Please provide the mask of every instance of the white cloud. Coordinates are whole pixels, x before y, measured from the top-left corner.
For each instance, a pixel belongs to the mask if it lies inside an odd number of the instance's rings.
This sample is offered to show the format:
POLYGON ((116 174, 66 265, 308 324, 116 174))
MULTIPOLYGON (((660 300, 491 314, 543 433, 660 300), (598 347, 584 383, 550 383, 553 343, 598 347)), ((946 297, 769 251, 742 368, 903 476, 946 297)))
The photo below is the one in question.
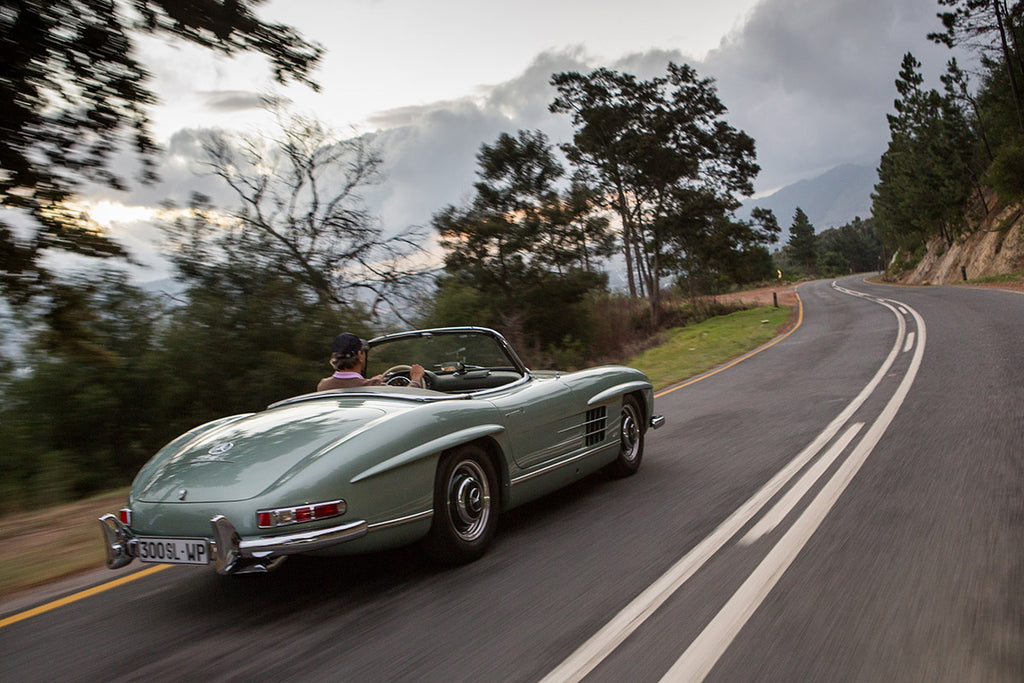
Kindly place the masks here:
POLYGON ((815 175, 842 163, 876 164, 888 141, 887 114, 897 93, 893 85, 903 54, 911 50, 933 74, 941 72, 950 52, 927 41, 926 34, 938 28, 936 0, 766 0, 753 9, 745 24, 708 55, 701 69, 718 79, 721 96, 730 109, 730 120, 757 139, 759 160, 764 170, 757 184, 760 192, 815 175))
MULTIPOLYGON (((386 180, 364 194, 389 233, 411 225, 426 225, 441 207, 470 198, 480 144, 493 142, 500 133, 526 129, 543 129, 555 143, 571 140, 569 117, 547 112, 555 93, 549 82, 552 73, 606 66, 645 78, 663 74, 669 61, 692 63, 701 75, 715 78, 731 123, 756 138, 761 172, 755 187, 760 193, 815 175, 844 162, 875 165, 889 138, 885 117, 896 94, 893 84, 903 53, 912 50, 935 80, 950 53, 928 42, 925 34, 937 28, 935 0, 761 0, 733 0, 726 8, 729 16, 714 17, 721 41, 698 50, 672 46, 671 22, 683 24, 686 13, 702 12, 707 3, 647 3, 622 16, 620 4, 608 2, 602 13, 587 3, 598 33, 620 27, 629 40, 588 42, 589 35, 572 22, 586 21, 559 5, 531 0, 487 26, 477 12, 481 6, 447 0, 431 7, 432 23, 419 14, 425 5, 406 16, 399 11, 413 4, 360 1, 328 12, 317 25, 303 18, 309 4, 269 4, 285 20, 325 43, 331 18, 352 20, 342 33, 351 43, 327 44, 333 52, 319 77, 326 91, 320 99, 293 87, 284 92, 302 109, 338 126, 356 123, 375 140, 385 160, 386 180), (409 44, 398 47, 383 25, 367 23, 371 17, 392 17, 394 31, 406 32, 409 44), (537 11, 536 34, 523 33, 523 17, 537 11), (525 60, 524 48, 540 44, 552 49, 534 50, 532 61, 525 60), (435 25, 449 15, 462 31, 435 25), (365 62, 343 61, 361 48, 365 62), (490 86, 479 86, 487 73, 499 74, 490 86), (347 112, 358 112, 359 120, 335 121, 347 112), (367 112, 363 101, 390 103, 367 112), (522 41, 501 40, 518 30, 522 41), (373 69, 390 64, 389 77, 373 69), (506 51, 517 53, 512 61, 498 57, 506 51), (686 55, 707 52, 700 62, 686 55), (645 44, 641 28, 653 29, 645 44), (361 69, 369 80, 352 80, 361 69), (559 35, 577 43, 557 43, 559 35)), ((214 72, 199 76, 176 112, 191 124, 170 136, 160 185, 136 190, 124 203, 144 205, 171 199, 182 205, 196 189, 224 202, 231 197, 215 179, 195 175, 200 128, 234 123, 251 131, 268 118, 251 109, 266 79, 249 83, 240 91, 230 73, 243 62, 215 61, 214 72), (182 114, 186 105, 200 111, 188 118, 182 114)), ((182 62, 192 65, 195 54, 185 51, 182 62)), ((189 86, 179 75, 175 88, 189 86)))

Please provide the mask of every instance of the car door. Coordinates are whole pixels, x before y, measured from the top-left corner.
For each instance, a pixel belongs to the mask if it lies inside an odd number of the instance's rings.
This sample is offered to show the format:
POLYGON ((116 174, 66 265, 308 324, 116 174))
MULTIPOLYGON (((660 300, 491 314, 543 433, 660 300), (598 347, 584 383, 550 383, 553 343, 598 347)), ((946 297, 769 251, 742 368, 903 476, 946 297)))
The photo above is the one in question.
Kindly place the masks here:
POLYGON ((535 377, 504 394, 490 399, 504 421, 516 464, 523 470, 560 460, 577 452, 583 447, 583 429, 580 414, 583 409, 576 394, 555 376, 535 377))

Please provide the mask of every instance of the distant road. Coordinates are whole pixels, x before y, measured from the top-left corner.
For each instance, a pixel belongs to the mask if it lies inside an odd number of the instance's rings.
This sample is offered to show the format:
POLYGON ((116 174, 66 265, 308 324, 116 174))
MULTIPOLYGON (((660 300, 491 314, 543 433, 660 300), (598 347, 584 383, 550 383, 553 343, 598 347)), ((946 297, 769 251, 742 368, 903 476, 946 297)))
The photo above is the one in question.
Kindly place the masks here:
POLYGON ((637 476, 617 482, 596 477, 506 516, 490 554, 455 571, 435 569, 410 550, 354 559, 292 559, 273 575, 224 579, 206 570, 174 567, 0 627, 0 680, 176 680, 183 679, 399 681, 657 681, 662 680, 755 681, 1021 681, 1024 669, 1024 295, 988 290, 940 287, 895 288, 847 278, 801 285, 804 321, 792 335, 735 366, 658 397, 658 409, 669 418, 663 429, 650 433, 643 467, 637 476))

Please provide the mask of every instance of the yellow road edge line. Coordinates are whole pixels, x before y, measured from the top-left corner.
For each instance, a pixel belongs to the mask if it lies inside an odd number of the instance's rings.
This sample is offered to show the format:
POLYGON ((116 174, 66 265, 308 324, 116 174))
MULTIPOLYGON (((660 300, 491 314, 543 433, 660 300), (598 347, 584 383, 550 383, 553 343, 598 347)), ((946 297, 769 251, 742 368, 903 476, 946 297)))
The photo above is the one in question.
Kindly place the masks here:
POLYGON ((2 628, 92 596, 169 568, 171 565, 164 564, 155 566, 120 578, 68 596, 0 620, 0 628, 2 628))
POLYGON ((702 374, 696 377, 655 394, 654 397, 659 398, 677 390, 691 385, 708 378, 764 351, 782 341, 792 334, 799 328, 802 323, 803 317, 803 307, 802 300, 796 290, 794 293, 797 299, 798 307, 798 318, 796 324, 787 332, 762 346, 735 359, 727 364, 702 374))

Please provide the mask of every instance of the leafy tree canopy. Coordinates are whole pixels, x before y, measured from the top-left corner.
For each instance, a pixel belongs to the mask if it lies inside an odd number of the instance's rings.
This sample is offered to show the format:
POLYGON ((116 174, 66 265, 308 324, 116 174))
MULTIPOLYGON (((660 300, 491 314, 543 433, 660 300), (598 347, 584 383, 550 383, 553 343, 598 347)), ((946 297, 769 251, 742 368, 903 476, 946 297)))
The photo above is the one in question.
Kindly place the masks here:
POLYGON ((292 79, 314 86, 309 76, 323 50, 286 26, 263 22, 253 12, 262 0, 5 0, 0 8, 0 208, 0 292, 13 301, 24 301, 44 289, 50 277, 38 261, 43 250, 58 249, 93 256, 125 256, 124 250, 91 226, 85 217, 62 206, 87 179, 121 189, 126 181, 110 168, 110 161, 123 142, 130 142, 142 159, 142 181, 154 179, 152 156, 156 150, 147 113, 157 99, 148 86, 150 75, 136 55, 134 36, 141 34, 168 35, 228 54, 251 50, 269 57, 275 77, 281 82, 292 79))
POLYGON ((719 98, 712 79, 700 78, 692 66, 669 63, 667 75, 644 81, 633 76, 602 68, 585 75, 574 72, 555 74, 551 81, 560 93, 549 107, 553 112, 570 114, 575 128, 573 143, 565 148, 569 160, 593 177, 604 199, 621 220, 624 253, 631 295, 642 294, 650 298, 652 314, 657 317, 662 278, 682 269, 694 270, 706 266, 696 260, 709 258, 708 245, 715 245, 717 257, 724 260, 724 251, 739 251, 775 240, 769 223, 738 221, 733 213, 739 205, 739 197, 752 195, 752 181, 758 171, 754 140, 725 121, 726 108, 719 98))
POLYGON ((440 280, 432 320, 435 324, 466 324, 467 318, 455 319, 445 316, 469 314, 476 321, 489 311, 487 323, 499 327, 518 342, 550 344, 568 335, 580 337, 584 324, 573 315, 573 309, 590 291, 604 289, 607 276, 596 271, 597 261, 611 251, 607 219, 593 214, 595 193, 579 181, 563 191, 558 187, 565 173, 545 135, 539 131, 521 131, 515 136, 503 133, 493 145, 481 145, 474 198, 467 207, 448 206, 432 218, 445 252, 445 274, 440 280))

